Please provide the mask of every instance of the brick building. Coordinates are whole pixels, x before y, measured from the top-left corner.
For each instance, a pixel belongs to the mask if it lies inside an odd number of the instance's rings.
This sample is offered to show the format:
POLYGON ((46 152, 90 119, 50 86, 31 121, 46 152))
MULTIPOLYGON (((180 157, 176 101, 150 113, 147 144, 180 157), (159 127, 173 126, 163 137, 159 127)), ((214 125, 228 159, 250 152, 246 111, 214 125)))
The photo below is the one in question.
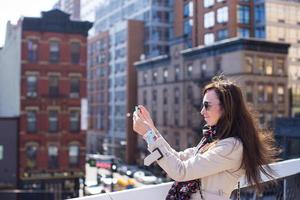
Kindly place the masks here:
MULTIPOLYGON (((53 10, 46 12, 42 12, 41 18, 25 17, 19 21, 19 25, 13 30, 20 33, 20 38, 15 37, 15 46, 4 45, 7 51, 19 51, 20 57, 14 56, 7 57, 8 63, 20 59, 19 63, 14 63, 9 67, 15 70, 15 77, 11 80, 19 85, 19 90, 14 94, 7 97, 6 101, 17 98, 17 103, 11 107, 19 110, 16 114, 20 116, 19 131, 19 183, 20 189, 26 189, 54 191, 55 199, 59 199, 78 195, 79 179, 85 177, 85 165, 86 131, 81 125, 82 105, 86 96, 86 67, 87 33, 93 24, 86 22, 70 21, 69 15, 59 10, 53 10)), ((8 87, 1 90, 9 90, 8 87)))

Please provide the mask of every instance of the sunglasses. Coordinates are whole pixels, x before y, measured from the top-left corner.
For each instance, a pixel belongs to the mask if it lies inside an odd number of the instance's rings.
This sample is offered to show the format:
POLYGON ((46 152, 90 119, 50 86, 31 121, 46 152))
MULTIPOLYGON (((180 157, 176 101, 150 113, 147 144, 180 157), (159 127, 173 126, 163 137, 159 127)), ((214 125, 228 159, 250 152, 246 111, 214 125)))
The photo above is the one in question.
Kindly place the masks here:
MULTIPOLYGON (((209 111, 212 105, 213 107, 213 104, 208 104, 210 103, 206 101, 204 102, 203 102, 202 106, 202 110, 204 107, 206 111, 209 111)), ((218 105, 220 104, 216 104, 214 105, 218 105)))
POLYGON ((203 101, 202 110, 204 107, 207 112, 211 106, 206 100, 204 103, 203 101))

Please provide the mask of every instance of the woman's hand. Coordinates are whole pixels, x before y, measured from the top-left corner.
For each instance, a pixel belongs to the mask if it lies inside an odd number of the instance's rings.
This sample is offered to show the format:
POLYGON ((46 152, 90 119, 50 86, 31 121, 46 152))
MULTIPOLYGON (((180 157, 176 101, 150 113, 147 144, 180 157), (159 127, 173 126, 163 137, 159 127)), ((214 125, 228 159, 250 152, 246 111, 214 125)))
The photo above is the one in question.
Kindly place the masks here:
POLYGON ((154 124, 149 112, 148 111, 144 106, 140 105, 137 107, 140 109, 140 113, 145 121, 146 121, 150 128, 153 129, 155 128, 154 124))
POLYGON ((141 114, 140 110, 138 110, 133 113, 133 130, 142 136, 150 129, 150 126, 145 119, 141 114))

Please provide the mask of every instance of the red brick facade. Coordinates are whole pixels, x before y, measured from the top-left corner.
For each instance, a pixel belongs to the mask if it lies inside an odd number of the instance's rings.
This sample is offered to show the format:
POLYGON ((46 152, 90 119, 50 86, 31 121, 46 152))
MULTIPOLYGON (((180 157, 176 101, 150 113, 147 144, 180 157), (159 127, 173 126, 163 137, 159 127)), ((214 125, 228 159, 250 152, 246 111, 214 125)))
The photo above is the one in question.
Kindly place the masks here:
MULTIPOLYGON (((55 10, 43 13, 42 18, 25 18, 23 22, 21 44, 21 89, 20 93, 21 98, 20 107, 21 113, 20 117, 19 152, 19 176, 21 183, 21 188, 28 189, 36 189, 34 185, 38 185, 37 189, 53 190, 59 193, 67 190, 72 191, 75 196, 78 188, 78 178, 84 178, 85 168, 86 131, 81 129, 80 125, 81 121, 81 100, 87 98, 86 84, 87 36, 87 32, 91 25, 89 22, 75 22, 70 21, 68 15, 58 10, 55 10), (59 18, 66 23, 61 24, 53 21, 53 18, 59 18), (77 23, 77 26, 72 27, 73 23, 77 23), (42 24, 38 26, 37 21, 42 24), (56 26, 51 26, 54 22, 56 26)), ((60 194, 58 198, 64 198, 65 196, 60 194)))

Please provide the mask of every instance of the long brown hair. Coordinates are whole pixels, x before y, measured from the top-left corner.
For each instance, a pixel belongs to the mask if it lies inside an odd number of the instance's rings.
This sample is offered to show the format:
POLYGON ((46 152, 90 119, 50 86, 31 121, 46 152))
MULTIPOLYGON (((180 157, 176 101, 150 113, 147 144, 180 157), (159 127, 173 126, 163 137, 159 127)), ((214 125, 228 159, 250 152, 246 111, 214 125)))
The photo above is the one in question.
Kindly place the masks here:
POLYGON ((223 109, 223 113, 216 126, 219 139, 224 139, 230 137, 235 137, 240 139, 243 145, 243 155, 241 167, 245 169, 246 180, 251 184, 255 184, 256 189, 260 192, 262 191, 262 187, 260 183, 261 177, 260 171, 272 180, 274 173, 268 164, 278 160, 277 157, 279 152, 275 145, 275 140, 271 132, 265 131, 259 129, 257 119, 247 106, 244 101, 241 89, 234 83, 228 80, 223 76, 218 76, 213 78, 212 82, 204 87, 203 95, 210 90, 214 90, 218 97, 221 105, 223 109), (267 165, 264 169, 263 165, 267 165))

